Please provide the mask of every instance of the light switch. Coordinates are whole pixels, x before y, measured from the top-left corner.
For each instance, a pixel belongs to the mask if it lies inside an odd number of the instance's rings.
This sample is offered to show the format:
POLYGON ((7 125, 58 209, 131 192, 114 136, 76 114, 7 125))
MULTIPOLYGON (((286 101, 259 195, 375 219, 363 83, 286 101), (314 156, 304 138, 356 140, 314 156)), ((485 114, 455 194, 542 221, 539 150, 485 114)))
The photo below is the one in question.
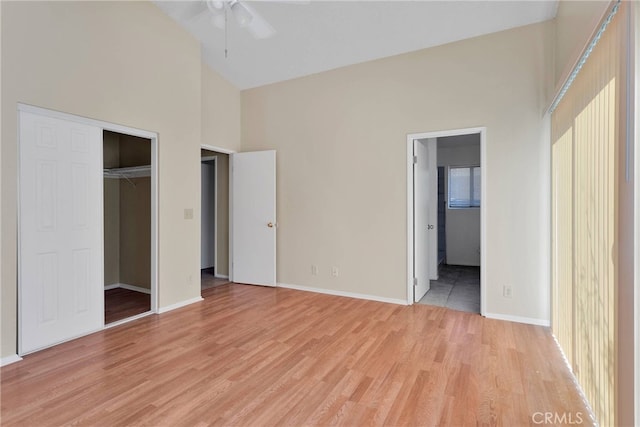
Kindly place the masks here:
POLYGON ((191 208, 188 208, 184 209, 184 218, 185 220, 189 220, 193 219, 193 209, 191 208))

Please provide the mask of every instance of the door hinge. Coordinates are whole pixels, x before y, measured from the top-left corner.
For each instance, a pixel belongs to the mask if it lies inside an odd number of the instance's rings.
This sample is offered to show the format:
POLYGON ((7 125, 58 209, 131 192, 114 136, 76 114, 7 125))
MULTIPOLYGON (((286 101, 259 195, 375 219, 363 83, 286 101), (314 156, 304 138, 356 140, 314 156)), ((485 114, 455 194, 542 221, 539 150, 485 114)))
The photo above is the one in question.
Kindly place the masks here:
POLYGON ((413 156, 413 163, 416 164, 418 163, 418 158, 417 156, 413 156))
POLYGON ((413 280, 413 286, 416 287, 418 286, 418 279, 414 277, 413 280))

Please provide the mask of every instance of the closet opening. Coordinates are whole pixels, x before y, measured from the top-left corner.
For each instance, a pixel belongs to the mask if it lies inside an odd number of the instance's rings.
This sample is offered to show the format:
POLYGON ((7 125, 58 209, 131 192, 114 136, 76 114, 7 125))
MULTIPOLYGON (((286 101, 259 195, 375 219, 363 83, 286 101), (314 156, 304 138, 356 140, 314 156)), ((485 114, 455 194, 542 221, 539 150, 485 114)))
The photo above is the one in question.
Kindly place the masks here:
POLYGON ((104 205, 104 324, 108 325, 143 314, 151 312, 152 270, 151 254, 152 240, 152 190, 151 175, 152 145, 150 139, 103 130, 104 205))

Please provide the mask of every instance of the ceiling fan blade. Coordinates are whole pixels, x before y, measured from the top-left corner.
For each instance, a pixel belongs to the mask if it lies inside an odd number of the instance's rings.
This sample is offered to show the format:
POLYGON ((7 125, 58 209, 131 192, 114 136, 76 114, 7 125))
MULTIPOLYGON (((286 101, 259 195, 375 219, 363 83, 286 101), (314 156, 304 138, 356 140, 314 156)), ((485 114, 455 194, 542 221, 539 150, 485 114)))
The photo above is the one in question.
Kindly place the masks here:
POLYGON ((255 38, 260 39, 265 39, 270 37, 274 35, 276 31, 256 10, 247 3, 243 2, 243 5, 246 9, 252 16, 252 18, 248 25, 245 27, 249 33, 251 33, 255 38))

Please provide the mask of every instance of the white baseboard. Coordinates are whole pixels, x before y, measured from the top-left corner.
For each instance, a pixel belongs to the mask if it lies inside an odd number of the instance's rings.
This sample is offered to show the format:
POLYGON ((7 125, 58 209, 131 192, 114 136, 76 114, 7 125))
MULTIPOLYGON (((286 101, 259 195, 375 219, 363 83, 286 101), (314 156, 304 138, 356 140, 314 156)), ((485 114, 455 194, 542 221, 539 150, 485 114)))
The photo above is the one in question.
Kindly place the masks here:
POLYGON ((133 291, 147 294, 151 294, 151 290, 147 288, 143 288, 138 286, 120 283, 116 283, 116 284, 107 285, 103 288, 106 290, 114 289, 119 288, 125 289, 133 291))
POLYGON ((403 299, 397 299, 377 296, 373 295, 356 293, 334 290, 304 286, 281 283, 277 283, 278 287, 286 288, 296 290, 312 292, 337 296, 340 296, 374 301, 388 303, 403 305, 407 305, 407 301, 403 299))
POLYGON ((485 313, 484 316, 491 319, 502 320, 528 324, 540 326, 549 327, 551 322, 549 320, 516 316, 499 314, 491 313, 485 313))
POLYGON ((21 357, 16 354, 15 355, 7 356, 0 359, 0 366, 4 366, 23 360, 22 357, 21 357))
POLYGON ((133 285, 125 284, 120 283, 118 287, 129 290, 147 294, 151 294, 151 290, 150 289, 137 286, 133 285))
POLYGON ((229 279, 229 276, 227 275, 215 274, 214 277, 216 278, 225 279, 229 279))
POLYGON ((135 320, 155 314, 152 310, 147 312, 143 313, 133 316, 117 321, 107 324, 105 324, 104 329, 108 329, 126 323, 128 323, 135 320))
POLYGON ((201 297, 197 297, 192 299, 191 299, 180 302, 163 307, 159 308, 158 312, 159 314, 164 313, 195 303, 198 302, 205 300, 201 297))

